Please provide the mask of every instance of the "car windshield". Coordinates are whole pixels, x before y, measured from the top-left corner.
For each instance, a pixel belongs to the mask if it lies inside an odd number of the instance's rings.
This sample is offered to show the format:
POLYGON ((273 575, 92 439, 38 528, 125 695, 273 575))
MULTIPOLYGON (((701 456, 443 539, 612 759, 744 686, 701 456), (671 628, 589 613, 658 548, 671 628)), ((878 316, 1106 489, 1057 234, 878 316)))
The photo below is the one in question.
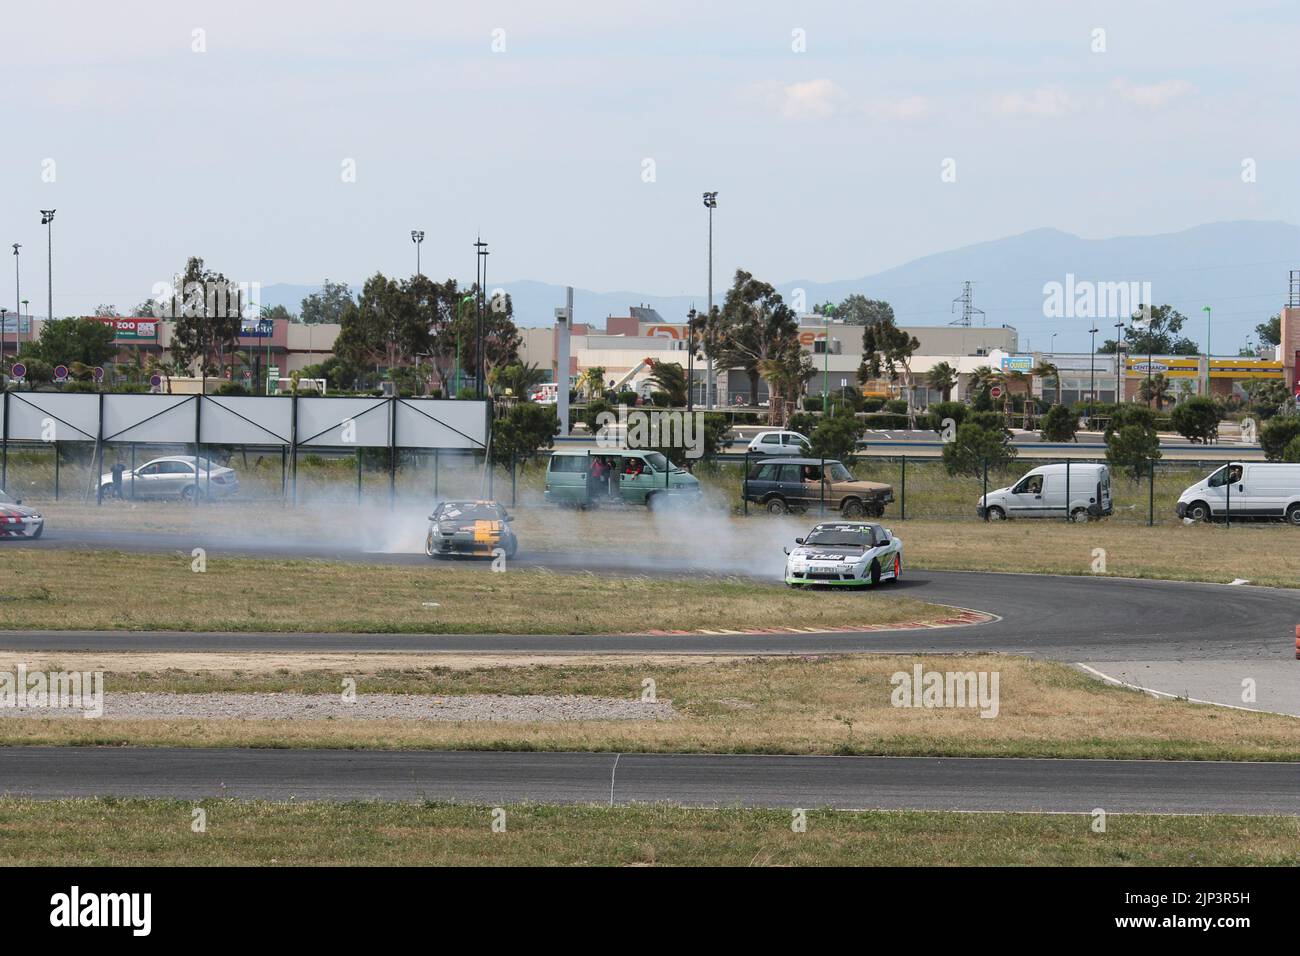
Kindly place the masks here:
POLYGON ((835 481, 854 481, 853 476, 843 464, 836 462, 827 465, 830 480, 835 481))
POLYGON ((0 489, 0 503, 14 504, 17 502, 11 497, 4 491, 0 489))
POLYGON ((440 506, 435 513, 436 520, 499 520, 501 516, 496 506, 489 504, 465 502, 447 502, 440 506))
POLYGON ((872 545, 873 536, 871 527, 867 526, 814 530, 805 540, 804 545, 823 547, 828 546, 855 546, 868 547, 872 545))
POLYGON ((663 472, 669 468, 668 460, 663 454, 656 452, 648 452, 643 457, 647 464, 657 472, 663 472))

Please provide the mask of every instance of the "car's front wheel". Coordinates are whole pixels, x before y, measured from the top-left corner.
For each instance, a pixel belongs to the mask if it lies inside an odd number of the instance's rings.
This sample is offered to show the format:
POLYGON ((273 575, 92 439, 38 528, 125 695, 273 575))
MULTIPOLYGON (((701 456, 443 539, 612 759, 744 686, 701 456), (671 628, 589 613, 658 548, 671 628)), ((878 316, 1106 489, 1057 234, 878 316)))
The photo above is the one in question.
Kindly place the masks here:
POLYGON ((776 515, 783 515, 788 513, 789 509, 783 498, 771 498, 764 504, 769 514, 776 515))
POLYGON ((425 552, 428 557, 432 558, 436 556, 436 552, 434 546, 434 539, 433 532, 431 531, 426 535, 425 552))
POLYGON ((1189 505, 1185 513, 1188 518, 1195 522, 1202 522, 1211 520, 1211 512, 1208 504, 1202 501, 1197 501, 1189 505))
POLYGON ((862 516, 864 512, 863 504, 857 499, 846 499, 841 506, 841 513, 845 518, 854 519, 862 516))
POLYGON ((873 559, 869 571, 870 582, 874 586, 879 585, 882 571, 879 559, 873 559))
POLYGON ((1006 514, 1000 507, 994 506, 990 506, 986 512, 989 521, 1000 521, 1006 518, 1006 514))

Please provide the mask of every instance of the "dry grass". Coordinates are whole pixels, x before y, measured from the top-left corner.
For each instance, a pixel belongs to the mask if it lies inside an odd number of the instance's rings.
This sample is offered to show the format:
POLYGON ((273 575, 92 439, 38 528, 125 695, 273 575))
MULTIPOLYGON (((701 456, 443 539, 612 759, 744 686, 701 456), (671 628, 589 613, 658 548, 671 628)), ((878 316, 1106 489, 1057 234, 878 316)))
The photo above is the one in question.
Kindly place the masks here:
POLYGON ((414 567, 208 556, 205 573, 194 573, 190 554, 164 555, 29 549, 0 553, 0 588, 4 626, 13 629, 89 629, 548 634, 592 634, 709 627, 771 626, 780 623, 833 629, 837 626, 935 620, 952 612, 887 591, 806 593, 734 578, 700 577, 685 579, 560 574, 519 568, 502 573, 435 562, 414 567))
POLYGON ((1063 815, 808 811, 806 832, 792 833, 788 810, 701 810, 656 806, 615 807, 513 805, 505 808, 505 833, 492 833, 492 808, 465 805, 352 803, 348 804, 93 799, 43 802, 0 798, 0 858, 9 863, 50 866, 127 865, 403 865, 798 866, 1143 865, 1294 866, 1300 863, 1300 820, 1283 817, 1110 815, 1105 834, 1092 833, 1087 815, 1063 815), (191 832, 192 810, 198 805, 207 810, 207 832, 191 832))
MULTIPOLYGON (((109 691, 339 693, 344 677, 355 677, 357 692, 440 694, 568 694, 633 698, 641 695, 645 679, 654 679, 657 698, 670 701, 681 716, 671 721, 546 723, 389 721, 83 720, 15 718, 0 721, 0 745, 38 744, 385 748, 1005 756, 1284 760, 1300 759, 1300 727, 1294 718, 1164 700, 1103 684, 1065 665, 1004 656, 924 657, 927 671, 997 671, 1001 683, 998 716, 984 719, 974 709, 893 707, 891 675, 911 671, 918 658, 897 656, 744 659, 699 665, 615 661, 602 666, 487 667, 467 670, 425 665, 362 671, 344 665, 338 668, 138 671, 111 668, 105 682, 109 691)), ((61 658, 49 666, 71 666, 61 658)))

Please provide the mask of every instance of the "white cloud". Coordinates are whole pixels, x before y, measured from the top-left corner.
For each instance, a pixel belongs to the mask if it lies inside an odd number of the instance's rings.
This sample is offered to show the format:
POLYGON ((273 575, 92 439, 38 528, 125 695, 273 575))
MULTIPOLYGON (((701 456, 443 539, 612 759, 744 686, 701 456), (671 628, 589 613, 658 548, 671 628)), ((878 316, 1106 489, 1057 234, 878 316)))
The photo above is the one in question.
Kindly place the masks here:
POLYGON ((933 104, 926 97, 918 95, 903 95, 901 96, 880 96, 870 98, 863 106, 864 112, 875 118, 891 120, 909 120, 923 117, 931 111, 933 104))
POLYGON ((1116 79, 1112 85, 1112 89, 1127 102, 1145 109, 1160 109, 1179 97, 1195 92, 1195 86, 1186 80, 1167 80, 1152 84, 1132 84, 1123 79, 1116 79))
POLYGON ((848 97, 840 86, 830 79, 821 78, 788 84, 766 83, 757 87, 756 91, 761 100, 784 119, 793 121, 826 119, 837 113, 848 97))
POLYGON ((1080 109, 1080 104, 1060 87, 1043 87, 1025 92, 1016 91, 995 97, 992 105, 995 112, 1005 115, 1052 116, 1060 116, 1080 109))

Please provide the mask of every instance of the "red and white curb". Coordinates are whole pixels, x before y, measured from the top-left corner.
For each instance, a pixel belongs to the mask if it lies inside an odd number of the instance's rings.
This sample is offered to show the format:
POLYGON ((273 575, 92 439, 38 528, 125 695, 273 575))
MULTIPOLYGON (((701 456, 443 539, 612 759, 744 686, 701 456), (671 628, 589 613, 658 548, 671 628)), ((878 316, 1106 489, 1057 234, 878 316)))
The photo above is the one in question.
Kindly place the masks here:
POLYGON ((831 628, 823 627, 803 627, 788 625, 731 629, 717 628, 702 628, 683 630, 650 630, 639 633, 655 636, 692 636, 696 635, 719 636, 786 635, 816 635, 836 633, 855 633, 923 629, 939 629, 988 623, 999 619, 996 614, 961 608, 951 608, 957 613, 931 621, 917 621, 864 625, 842 625, 831 628))

